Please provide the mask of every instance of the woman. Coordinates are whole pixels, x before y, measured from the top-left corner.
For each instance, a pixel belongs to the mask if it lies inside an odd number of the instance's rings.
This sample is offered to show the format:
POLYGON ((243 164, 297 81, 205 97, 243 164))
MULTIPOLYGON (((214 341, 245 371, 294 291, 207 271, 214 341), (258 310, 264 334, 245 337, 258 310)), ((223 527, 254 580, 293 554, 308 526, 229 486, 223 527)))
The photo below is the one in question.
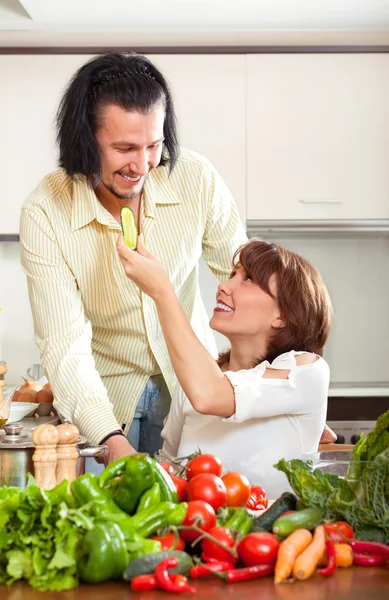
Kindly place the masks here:
POLYGON ((119 239, 118 250, 127 276, 154 300, 171 359, 180 385, 173 397, 170 412, 163 431, 164 451, 172 456, 189 454, 198 448, 216 454, 222 461, 224 470, 243 472, 252 483, 260 483, 273 499, 286 488, 286 477, 272 467, 281 457, 290 458, 316 451, 325 425, 329 379, 329 367, 321 355, 329 333, 331 314, 331 303, 325 286, 318 273, 304 258, 277 245, 261 241, 250 241, 236 253, 231 278, 218 286, 217 303, 209 325, 230 340, 231 348, 215 362, 196 337, 181 308, 164 268, 144 247, 141 239, 136 252, 129 250, 119 239))

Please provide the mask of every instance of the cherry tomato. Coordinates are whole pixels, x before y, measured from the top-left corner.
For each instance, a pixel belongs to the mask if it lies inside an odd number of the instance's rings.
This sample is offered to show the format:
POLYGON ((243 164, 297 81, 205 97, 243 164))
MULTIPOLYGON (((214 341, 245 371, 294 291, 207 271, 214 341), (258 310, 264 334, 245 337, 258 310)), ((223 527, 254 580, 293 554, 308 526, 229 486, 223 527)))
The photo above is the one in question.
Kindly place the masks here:
MULTIPOLYGON (((185 518, 182 524, 184 526, 191 526, 195 524, 202 530, 207 532, 216 525, 216 515, 212 506, 206 502, 199 500, 192 501, 189 501, 185 518)), ((187 541, 193 541, 202 535, 195 531, 183 529, 179 531, 182 538, 187 541)))
MULTIPOLYGON (((164 551, 168 551, 173 548, 175 541, 175 537, 174 533, 169 533, 163 536, 155 536, 151 539, 156 540, 161 543, 161 549, 164 553, 164 551)), ((185 547, 185 543, 182 537, 178 536, 177 543, 175 550, 184 550, 185 547)))
POLYGON ((279 541, 273 534, 265 532, 254 532, 256 533, 251 533, 244 537, 237 547, 239 557, 245 566, 253 566, 261 564, 273 564, 276 562, 278 550, 280 545, 279 541))
POLYGON ((249 498, 250 492, 250 485, 249 481, 247 477, 237 472, 227 472, 222 478, 227 490, 227 506, 234 507, 245 506, 249 498))
POLYGON ((221 476, 222 470, 222 464, 219 458, 211 454, 202 454, 197 456, 187 463, 186 468, 186 477, 189 481, 199 474, 204 473, 211 473, 219 477, 221 476))
POLYGON ((227 494, 226 486, 225 485, 221 478, 211 473, 205 473, 194 476, 189 482, 187 489, 187 496, 188 500, 202 500, 209 503, 216 512, 221 507, 226 506, 227 494))
MULTIPOLYGON (((235 557, 227 550, 208 538, 204 538, 202 543, 203 553, 209 561, 215 560, 228 562, 233 566, 237 561, 237 556, 235 557)), ((235 540, 233 535, 229 529, 222 527, 214 527, 207 532, 227 548, 233 548, 235 544, 235 540)))
POLYGON ((173 474, 170 476, 173 481, 174 482, 178 497, 179 502, 182 502, 186 500, 187 494, 187 490, 188 482, 184 479, 173 474))
POLYGON ((333 542, 338 543, 343 543, 354 538, 354 532, 351 526, 347 522, 339 521, 328 523, 323 525, 325 531, 328 536, 333 542))
POLYGON ((162 463, 159 463, 162 468, 170 475, 174 474, 174 470, 173 466, 169 463, 165 462, 160 462, 162 463))

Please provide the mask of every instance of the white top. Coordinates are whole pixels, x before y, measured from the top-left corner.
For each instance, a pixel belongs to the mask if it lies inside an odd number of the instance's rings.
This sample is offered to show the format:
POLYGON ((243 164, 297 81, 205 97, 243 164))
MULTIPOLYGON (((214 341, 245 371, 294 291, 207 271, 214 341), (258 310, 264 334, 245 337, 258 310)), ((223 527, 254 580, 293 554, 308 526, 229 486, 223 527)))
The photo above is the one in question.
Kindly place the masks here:
POLYGON ((297 458, 306 453, 316 452, 325 423, 330 372, 327 362, 320 357, 312 364, 297 366, 294 356, 305 353, 292 351, 281 355, 271 363, 264 361, 252 369, 225 373, 234 388, 236 413, 228 418, 199 414, 192 406, 180 386, 176 387, 172 400, 171 407, 162 435, 164 439, 163 451, 170 456, 185 456, 200 448, 202 452, 213 453, 221 459, 224 473, 228 471, 239 471, 247 476, 251 484, 261 484, 270 499, 275 499, 284 491, 290 489, 285 475, 272 467, 281 458, 297 458), (263 378, 265 368, 270 368, 290 370, 288 379, 263 378))

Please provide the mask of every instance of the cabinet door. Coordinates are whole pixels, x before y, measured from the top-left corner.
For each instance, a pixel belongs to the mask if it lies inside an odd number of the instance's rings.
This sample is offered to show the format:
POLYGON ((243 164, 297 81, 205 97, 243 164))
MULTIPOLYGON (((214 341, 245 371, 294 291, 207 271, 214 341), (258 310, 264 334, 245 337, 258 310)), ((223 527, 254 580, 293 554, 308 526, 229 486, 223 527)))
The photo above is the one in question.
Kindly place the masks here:
POLYGON ((248 219, 376 219, 389 217, 389 54, 302 54, 298 55, 251 55, 247 57, 248 97, 247 121, 248 219))
MULTIPOLYGON (((89 55, 5 55, 0 57, 0 166, 2 185, 2 193, 0 197, 0 234, 16 234, 19 230, 20 209, 24 201, 43 177, 57 167, 57 152, 55 142, 55 114, 63 91, 74 72, 89 59, 89 55)), ((235 197, 242 219, 245 219, 245 56, 191 55, 156 55, 150 57, 160 68, 170 81, 177 112, 181 145, 201 153, 214 163, 235 197)))
POLYGON ((246 101, 245 84, 246 80, 244 55, 218 55, 148 55, 168 79, 171 86, 177 114, 180 142, 182 146, 200 153, 210 160, 220 173, 233 195, 243 221, 246 217, 246 101))

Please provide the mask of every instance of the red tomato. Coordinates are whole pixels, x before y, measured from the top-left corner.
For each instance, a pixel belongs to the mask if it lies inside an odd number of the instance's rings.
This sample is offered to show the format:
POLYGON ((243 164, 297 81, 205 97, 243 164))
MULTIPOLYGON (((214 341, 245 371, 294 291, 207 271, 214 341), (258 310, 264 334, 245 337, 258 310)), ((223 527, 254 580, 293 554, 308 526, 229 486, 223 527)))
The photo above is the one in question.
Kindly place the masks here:
POLYGON ((245 566, 253 566, 261 564, 273 564, 276 562, 278 550, 280 545, 279 541, 273 534, 265 532, 257 532, 255 533, 251 533, 244 537, 237 547, 239 557, 245 566))
MULTIPOLYGON (((189 501, 185 518, 182 524, 184 526, 191 526, 195 524, 201 529, 206 532, 216 525, 216 515, 214 510, 210 504, 201 500, 195 500, 193 501, 189 501)), ((195 531, 187 530, 184 529, 179 532, 182 538, 187 541, 193 541, 202 535, 195 531)))
POLYGON ((173 481, 174 482, 178 497, 179 502, 182 502, 186 500, 187 494, 187 490, 188 482, 184 479, 173 474, 170 476, 173 481))
MULTIPOLYGON (((155 536, 151 539, 156 540, 161 543, 161 549, 164 553, 164 551, 169 551, 173 546, 175 542, 175 537, 173 533, 169 533, 163 536, 155 536)), ((185 543, 182 537, 178 536, 177 544, 174 550, 184 550, 185 546, 185 543)))
POLYGON ((170 475, 174 474, 174 470, 173 466, 169 463, 165 462, 160 462, 162 463, 159 463, 162 468, 170 475))
POLYGON ((333 542, 338 543, 343 543, 354 538, 354 532, 350 525, 346 522, 340 521, 329 523, 323 525, 325 531, 328 536, 333 542))
POLYGON ((209 503, 216 512, 221 507, 226 506, 227 494, 226 486, 225 485, 221 478, 211 473, 204 473, 195 476, 194 478, 189 481, 187 489, 187 496, 188 500, 202 500, 209 503))
POLYGON ((296 512, 295 510, 291 510, 283 512, 280 516, 280 518, 286 516, 290 514, 292 514, 296 512))
POLYGON ((204 473, 212 473, 215 475, 220 477, 222 472, 222 464, 219 458, 211 454, 202 454, 197 456, 187 463, 186 468, 186 477, 189 481, 199 474, 204 473))
MULTIPOLYGON (((209 561, 212 559, 220 561, 228 562, 233 566, 237 561, 237 557, 235 557, 227 550, 226 550, 218 544, 208 538, 204 538, 202 542, 203 554, 206 555, 209 561)), ((222 527, 214 527, 207 532, 212 536, 227 548, 233 548, 235 544, 235 540, 233 535, 229 529, 222 527)))
POLYGON ((250 485, 249 481, 247 477, 237 472, 227 472, 222 478, 227 490, 227 506, 234 507, 245 506, 249 498, 250 492, 250 485))

